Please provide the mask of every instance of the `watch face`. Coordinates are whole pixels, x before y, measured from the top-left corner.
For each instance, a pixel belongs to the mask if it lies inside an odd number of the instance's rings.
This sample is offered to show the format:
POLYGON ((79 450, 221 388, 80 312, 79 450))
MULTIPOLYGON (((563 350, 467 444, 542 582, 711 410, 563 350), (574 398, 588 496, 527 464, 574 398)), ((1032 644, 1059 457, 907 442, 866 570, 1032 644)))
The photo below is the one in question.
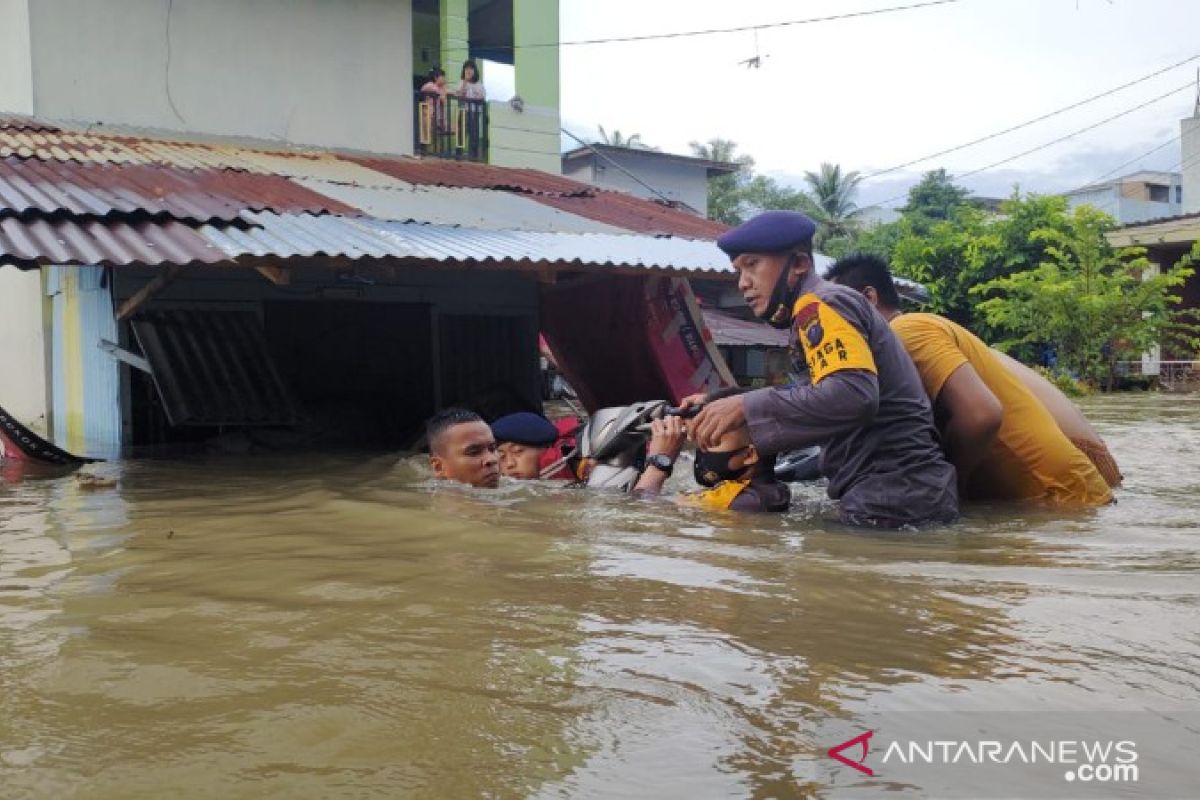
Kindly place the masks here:
POLYGON ((668 472, 672 470, 673 466, 673 459, 664 454, 657 454, 650 457, 649 462, 658 468, 668 472))

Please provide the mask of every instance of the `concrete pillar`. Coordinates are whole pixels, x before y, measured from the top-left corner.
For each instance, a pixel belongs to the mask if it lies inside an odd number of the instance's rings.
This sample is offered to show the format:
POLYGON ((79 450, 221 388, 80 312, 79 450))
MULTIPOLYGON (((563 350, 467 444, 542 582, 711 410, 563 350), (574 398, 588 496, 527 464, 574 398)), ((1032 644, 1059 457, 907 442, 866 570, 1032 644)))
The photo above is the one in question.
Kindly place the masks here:
POLYGON ((1200 212, 1200 108, 1197 114, 1181 121, 1181 138, 1182 160, 1181 164, 1182 180, 1182 213, 1187 214, 1200 212))
POLYGON ((441 67, 446 72, 448 88, 457 86, 463 62, 469 57, 469 0, 440 0, 441 67))
POLYGON ((0 0, 0 111, 5 111, 33 115, 33 103, 32 62, 30 41, 29 0, 0 0))

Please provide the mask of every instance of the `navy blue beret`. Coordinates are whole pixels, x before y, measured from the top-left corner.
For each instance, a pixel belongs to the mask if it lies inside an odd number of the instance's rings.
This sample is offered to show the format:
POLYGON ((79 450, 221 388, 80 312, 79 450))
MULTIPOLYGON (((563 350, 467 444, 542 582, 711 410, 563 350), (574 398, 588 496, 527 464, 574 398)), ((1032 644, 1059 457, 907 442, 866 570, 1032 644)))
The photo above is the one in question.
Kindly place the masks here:
POLYGON ((501 417, 490 425, 497 443, 509 442, 530 446, 543 447, 551 445, 558 439, 559 434, 554 424, 541 415, 529 412, 518 412, 501 417))
POLYGON ((717 245, 732 259, 744 253, 775 253, 788 251, 810 242, 816 230, 815 222, 803 213, 792 211, 766 211, 718 237, 717 245))

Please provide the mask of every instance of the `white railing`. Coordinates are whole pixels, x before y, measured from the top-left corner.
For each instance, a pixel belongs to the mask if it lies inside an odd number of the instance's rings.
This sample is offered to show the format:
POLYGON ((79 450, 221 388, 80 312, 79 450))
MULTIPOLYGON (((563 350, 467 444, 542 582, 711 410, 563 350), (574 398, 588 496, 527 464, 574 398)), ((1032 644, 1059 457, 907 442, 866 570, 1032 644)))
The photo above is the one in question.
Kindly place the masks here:
POLYGON ((1117 374, 1134 375, 1157 376, 1161 388, 1168 391, 1200 390, 1200 361, 1192 360, 1146 360, 1137 361, 1117 361, 1117 374))

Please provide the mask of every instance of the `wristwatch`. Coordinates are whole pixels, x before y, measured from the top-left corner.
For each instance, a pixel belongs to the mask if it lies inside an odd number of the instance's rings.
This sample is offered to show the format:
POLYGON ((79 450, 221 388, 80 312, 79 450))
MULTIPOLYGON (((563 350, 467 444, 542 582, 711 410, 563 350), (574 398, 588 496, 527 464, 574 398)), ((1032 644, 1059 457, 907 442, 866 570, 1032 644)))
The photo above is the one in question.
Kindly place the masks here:
POLYGON ((674 460, 671 456, 660 453, 651 455, 647 457, 647 464, 655 467, 670 477, 673 471, 674 460))

